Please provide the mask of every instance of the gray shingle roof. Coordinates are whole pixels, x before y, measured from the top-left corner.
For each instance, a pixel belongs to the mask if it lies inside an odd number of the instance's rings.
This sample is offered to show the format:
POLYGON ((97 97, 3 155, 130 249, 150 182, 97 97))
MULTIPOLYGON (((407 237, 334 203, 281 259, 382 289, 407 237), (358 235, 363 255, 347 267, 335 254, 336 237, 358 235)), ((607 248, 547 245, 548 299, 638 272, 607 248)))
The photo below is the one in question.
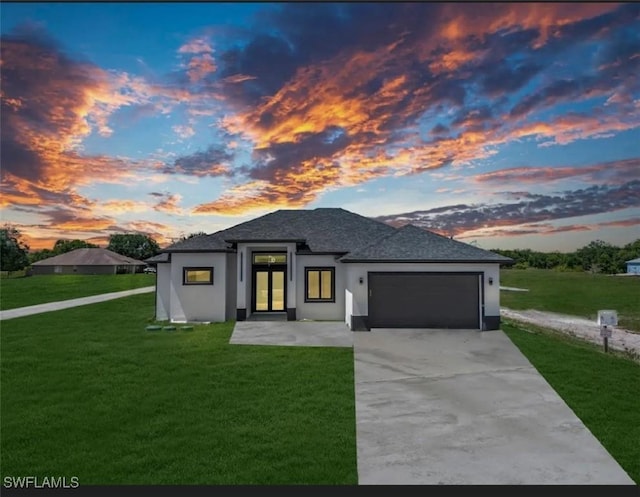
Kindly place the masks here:
POLYGON ((437 234, 409 224, 398 229, 393 233, 380 239, 369 245, 356 250, 340 258, 345 262, 354 262, 358 261, 369 262, 377 261, 394 262, 407 262, 411 261, 422 262, 485 262, 508 263, 514 262, 510 258, 461 242, 437 234))
POLYGON ((626 261, 627 265, 629 263, 640 263, 640 258, 635 258, 637 259, 634 259, 626 261))
POLYGON ((447 261, 512 263, 512 259, 408 225, 398 229, 384 223, 338 208, 319 208, 312 210, 279 210, 213 234, 194 237, 174 244, 166 248, 164 252, 229 251, 232 243, 256 241, 292 241, 305 242, 311 252, 320 253, 349 254, 342 257, 342 261, 447 261))
POLYGON ((233 242, 261 241, 295 241, 306 242, 309 248, 313 252, 346 253, 357 248, 371 243, 382 236, 395 232, 395 228, 375 220, 338 208, 319 208, 312 210, 279 210, 271 213, 210 235, 203 235, 179 242, 166 248, 167 252, 198 251, 226 251, 233 242))
POLYGON ((144 260, 144 262, 152 264, 158 263, 169 262, 169 254, 167 253, 161 253, 144 260))
POLYGON ((145 262, 121 255, 103 248, 81 248, 69 252, 35 262, 33 265, 42 266, 56 265, 60 266, 73 265, 87 265, 91 266, 112 265, 145 265, 145 262))

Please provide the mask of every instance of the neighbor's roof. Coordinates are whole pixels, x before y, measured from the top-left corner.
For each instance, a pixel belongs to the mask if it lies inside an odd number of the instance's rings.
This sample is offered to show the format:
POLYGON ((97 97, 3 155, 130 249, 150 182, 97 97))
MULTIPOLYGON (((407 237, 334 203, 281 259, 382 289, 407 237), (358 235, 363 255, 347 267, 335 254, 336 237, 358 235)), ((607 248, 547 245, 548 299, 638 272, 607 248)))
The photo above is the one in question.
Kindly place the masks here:
POLYGON ((202 235, 179 242, 166 248, 166 252, 199 251, 229 251, 231 243, 256 241, 289 242, 305 242, 312 252, 345 253, 369 244, 383 236, 394 232, 395 228, 375 220, 338 208, 319 208, 312 210, 279 210, 219 232, 209 235, 202 235))
POLYGON ((170 261, 169 254, 167 253, 161 253, 144 260, 144 262, 152 264, 168 262, 170 261))
POLYGON ((119 265, 145 265, 144 262, 128 257, 116 253, 103 248, 81 248, 60 255, 38 261, 33 264, 38 266, 61 265, 59 266, 72 265, 86 265, 90 266, 119 265))
POLYGON ((637 259, 633 259, 625 262, 628 264, 629 263, 640 263, 640 258, 635 258, 637 259))
POLYGON ((354 251, 342 257, 341 260, 345 262, 426 262, 481 262, 512 263, 512 259, 480 248, 433 233, 409 224, 398 229, 393 233, 380 239, 369 245, 354 251))
MULTIPOLYGON (((482 262, 513 263, 512 259, 409 225, 398 229, 384 223, 338 208, 318 208, 313 210, 279 210, 210 235, 202 235, 178 242, 166 248, 164 252, 232 251, 231 244, 239 242, 305 242, 312 253, 324 253, 345 254, 341 260, 346 262, 365 261, 393 261, 482 262)), ((146 261, 151 262, 165 262, 169 259, 161 259, 157 256, 146 261)))

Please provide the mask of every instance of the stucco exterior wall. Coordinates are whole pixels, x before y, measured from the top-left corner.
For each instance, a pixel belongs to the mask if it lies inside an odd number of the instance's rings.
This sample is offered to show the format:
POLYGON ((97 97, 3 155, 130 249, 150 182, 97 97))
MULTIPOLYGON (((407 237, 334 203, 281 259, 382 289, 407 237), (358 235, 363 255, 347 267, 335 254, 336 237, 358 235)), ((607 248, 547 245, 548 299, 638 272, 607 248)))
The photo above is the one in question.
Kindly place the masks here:
POLYGON ((296 275, 295 279, 296 283, 297 319, 330 320, 343 320, 345 316, 345 264, 336 261, 333 255, 298 255, 296 263, 296 275), (335 268, 335 302, 305 302, 305 267, 331 267, 335 268))
MULTIPOLYGON (((484 316, 500 316, 499 290, 500 282, 500 269, 499 264, 492 263, 482 264, 454 263, 441 264, 437 263, 346 263, 346 280, 345 285, 352 293, 352 308, 350 314, 354 316, 368 316, 368 272, 479 272, 484 273, 484 316), (492 278, 493 283, 489 285, 489 278, 492 278), (362 277, 362 284, 359 282, 362 277)), ((349 313, 348 309, 345 314, 349 313)))
POLYGON ((236 275, 237 271, 236 265, 237 254, 229 253, 226 256, 226 307, 225 312, 226 316, 226 320, 236 320, 237 279, 236 275))
MULTIPOLYGON (((32 265, 32 275, 69 274, 93 275, 116 274, 117 266, 111 265, 79 265, 75 266, 71 265, 32 265)), ((131 269, 128 270, 130 273, 131 269)))
POLYGON ((157 263, 156 282, 156 320, 169 320, 171 276, 171 263, 157 263))
POLYGON ((227 285, 226 268, 226 253, 172 253, 170 281, 170 321, 175 322, 198 321, 207 321, 220 322, 226 320, 226 289, 227 285), (214 267, 213 285, 183 285, 183 271, 185 267, 214 267))

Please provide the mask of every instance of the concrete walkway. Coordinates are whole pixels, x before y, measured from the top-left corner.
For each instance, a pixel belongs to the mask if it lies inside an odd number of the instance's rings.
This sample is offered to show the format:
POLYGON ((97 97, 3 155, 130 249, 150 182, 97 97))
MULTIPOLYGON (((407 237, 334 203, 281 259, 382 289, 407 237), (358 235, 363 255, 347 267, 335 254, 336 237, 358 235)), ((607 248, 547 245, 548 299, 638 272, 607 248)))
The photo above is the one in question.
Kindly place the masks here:
POLYGON ((108 293, 85 297, 53 302, 0 311, 0 320, 5 320, 27 316, 42 313, 54 311, 106 301, 133 295, 153 292, 156 286, 149 286, 132 290, 108 293))
POLYGON ((354 346, 358 475, 360 484, 635 484, 627 474, 502 331, 444 330, 375 330, 369 333, 354 333, 354 346))
POLYGON ((306 321, 241 321, 236 323, 229 344, 269 345, 293 346, 353 347, 353 332, 342 322, 306 321))

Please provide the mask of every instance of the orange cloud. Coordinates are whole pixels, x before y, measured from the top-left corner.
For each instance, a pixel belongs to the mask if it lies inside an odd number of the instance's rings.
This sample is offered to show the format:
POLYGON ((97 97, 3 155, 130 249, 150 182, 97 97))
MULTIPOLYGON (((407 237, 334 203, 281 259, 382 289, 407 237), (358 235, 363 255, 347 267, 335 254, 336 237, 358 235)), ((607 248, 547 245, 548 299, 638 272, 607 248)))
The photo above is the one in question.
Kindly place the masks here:
POLYGON ((178 50, 178 54, 186 54, 192 57, 186 63, 188 79, 192 83, 196 83, 202 80, 208 75, 213 73, 218 69, 213 57, 214 50, 210 42, 207 37, 196 37, 181 46, 178 50))
POLYGON ((204 37, 197 37, 190 40, 178 48, 178 53, 185 54, 213 53, 213 49, 208 39, 204 37))
POLYGON ((634 218, 623 220, 611 221, 598 223, 597 226, 600 227, 628 227, 633 226, 640 225, 640 217, 636 217, 638 218, 634 218))
POLYGON ((320 63, 299 67, 288 81, 271 96, 265 96, 256 108, 223 118, 222 124, 229 131, 253 142, 258 157, 278 159, 279 145, 298 144, 302 150, 310 136, 319 136, 337 128, 345 136, 344 145, 334 152, 329 144, 316 157, 278 165, 277 180, 275 169, 267 167, 268 177, 256 166, 247 184, 237 186, 217 200, 197 207, 194 212, 241 213, 245 209, 259 209, 269 205, 301 205, 314 200, 328 188, 354 185, 380 176, 413 174, 450 165, 460 166, 493 156, 501 144, 528 137, 535 137, 542 146, 567 144, 580 139, 596 138, 637 127, 640 123, 639 116, 613 112, 596 115, 567 115, 543 122, 519 122, 509 115, 491 116, 473 108, 455 127, 456 134, 425 142, 416 132, 408 132, 420 116, 457 97, 445 79, 427 78, 418 82, 416 75, 405 68, 416 56, 436 74, 454 72, 469 64, 479 64, 490 52, 476 41, 492 34, 537 28, 541 35, 532 43, 536 46, 560 35, 564 26, 614 10, 617 5, 537 5, 494 4, 462 9, 451 5, 445 5, 434 25, 441 27, 419 34, 414 32, 411 44, 404 43, 404 37, 372 50, 347 48, 320 63), (328 165, 338 168, 331 175, 312 173, 328 165), (299 195, 297 185, 304 185, 307 193, 299 195))
POLYGON ((473 180, 480 183, 493 182, 502 184, 515 183, 530 183, 539 184, 574 177, 583 177, 580 179, 600 182, 605 178, 615 177, 620 181, 628 181, 634 178, 640 179, 640 158, 624 160, 605 162, 589 166, 575 167, 531 167, 511 168, 494 171, 474 176, 473 180))
POLYGON ((153 194, 154 196, 158 196, 161 200, 153 207, 155 211, 163 212, 171 214, 182 214, 184 210, 178 206, 183 197, 179 194, 153 194))
POLYGON ((101 202, 95 210, 107 212, 114 214, 119 214, 135 212, 143 212, 149 210, 149 205, 144 202, 128 200, 119 199, 117 200, 110 200, 101 202))
POLYGON ((195 83, 200 81, 210 74, 214 73, 218 69, 213 58, 209 53, 195 56, 188 62, 188 69, 187 73, 191 83, 195 83))

